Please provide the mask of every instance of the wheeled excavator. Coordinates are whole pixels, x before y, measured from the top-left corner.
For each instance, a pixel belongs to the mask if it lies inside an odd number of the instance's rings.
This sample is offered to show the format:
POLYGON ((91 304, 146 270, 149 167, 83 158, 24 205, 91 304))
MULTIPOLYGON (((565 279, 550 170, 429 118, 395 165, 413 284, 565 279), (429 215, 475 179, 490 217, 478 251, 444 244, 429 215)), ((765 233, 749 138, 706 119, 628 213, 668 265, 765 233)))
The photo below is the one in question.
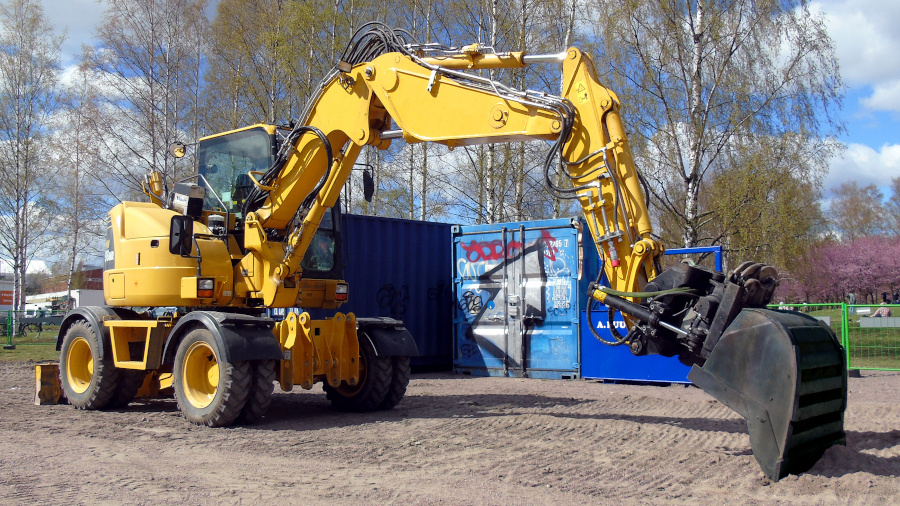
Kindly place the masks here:
MULTIPOLYGON (((491 51, 478 44, 455 48, 414 42, 407 32, 371 22, 357 31, 338 62, 323 79, 297 121, 287 127, 259 124, 199 139, 197 146, 198 174, 170 185, 159 172, 151 172, 143 186, 149 202, 121 202, 110 211, 104 276, 105 307, 80 307, 67 314, 59 333, 59 381, 69 402, 79 409, 101 409, 128 405, 141 387, 171 388, 185 419, 212 427, 255 422, 270 404, 275 381, 286 391, 321 382, 334 408, 359 412, 392 408, 404 397, 410 374, 409 357, 417 355, 416 343, 399 320, 362 318, 339 312, 321 321, 292 311, 279 323, 265 316, 266 308, 338 309, 349 297, 348 285, 340 279, 340 229, 332 211, 363 146, 387 149, 394 140, 437 143, 452 148, 490 143, 545 141, 544 180, 553 195, 578 201, 602 262, 601 278, 591 285, 588 298, 624 315, 629 332, 598 339, 611 346, 628 346, 633 354, 675 356, 692 367, 689 380, 746 418, 752 450, 764 473, 773 479, 808 470, 831 445, 844 443, 843 420, 848 386, 842 345, 828 326, 801 313, 766 309, 778 280, 773 267, 747 262, 727 274, 683 263, 662 271, 659 260, 665 249, 653 236, 643 183, 631 153, 616 94, 602 85, 590 56, 575 48, 551 55, 491 51), (478 71, 562 63, 562 94, 514 89, 478 71), (560 185, 556 172, 569 180, 560 185)), ((173 147, 175 156, 185 153, 182 145, 173 147)))

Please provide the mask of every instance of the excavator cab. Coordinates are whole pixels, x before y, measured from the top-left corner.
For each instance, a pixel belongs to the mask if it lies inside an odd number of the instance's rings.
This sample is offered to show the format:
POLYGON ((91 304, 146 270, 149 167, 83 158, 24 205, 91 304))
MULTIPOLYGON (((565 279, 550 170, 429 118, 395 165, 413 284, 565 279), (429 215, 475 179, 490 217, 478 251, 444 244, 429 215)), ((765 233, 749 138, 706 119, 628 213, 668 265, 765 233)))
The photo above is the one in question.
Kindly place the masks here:
MULTIPOLYGON (((198 143, 198 172, 201 176, 200 185, 207 189, 204 201, 204 210, 223 210, 235 216, 233 234, 240 236, 242 232, 243 205, 254 187, 254 174, 261 174, 271 166, 278 148, 283 139, 283 129, 269 125, 260 124, 205 138, 198 143), (223 203, 226 209, 220 209, 223 203)), ((342 242, 340 231, 340 202, 332 208, 328 208, 300 265, 306 279, 329 279, 338 280, 342 278, 343 266, 341 251, 342 242)))
POLYGON ((204 205, 204 209, 211 210, 221 207, 220 201, 227 207, 221 210, 234 214, 236 218, 236 226, 241 227, 242 209, 245 200, 253 188, 251 173, 258 173, 264 171, 271 165, 276 147, 275 127, 264 125, 255 125, 251 127, 224 133, 201 140, 198 147, 198 171, 201 176, 200 184, 207 189, 204 205))

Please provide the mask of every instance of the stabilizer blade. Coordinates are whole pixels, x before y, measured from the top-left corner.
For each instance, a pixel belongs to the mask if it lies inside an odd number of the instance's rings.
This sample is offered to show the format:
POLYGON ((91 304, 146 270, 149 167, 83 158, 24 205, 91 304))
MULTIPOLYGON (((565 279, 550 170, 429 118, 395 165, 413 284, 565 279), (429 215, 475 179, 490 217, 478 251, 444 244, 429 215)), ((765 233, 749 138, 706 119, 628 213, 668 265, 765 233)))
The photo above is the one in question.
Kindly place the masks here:
POLYGON ((831 445, 844 444, 843 418, 847 396, 847 376, 844 351, 833 331, 822 322, 801 313, 760 309, 744 309, 725 331, 702 368, 695 365, 688 377, 696 385, 743 416, 747 421, 753 453, 764 473, 772 480, 807 471, 831 445))

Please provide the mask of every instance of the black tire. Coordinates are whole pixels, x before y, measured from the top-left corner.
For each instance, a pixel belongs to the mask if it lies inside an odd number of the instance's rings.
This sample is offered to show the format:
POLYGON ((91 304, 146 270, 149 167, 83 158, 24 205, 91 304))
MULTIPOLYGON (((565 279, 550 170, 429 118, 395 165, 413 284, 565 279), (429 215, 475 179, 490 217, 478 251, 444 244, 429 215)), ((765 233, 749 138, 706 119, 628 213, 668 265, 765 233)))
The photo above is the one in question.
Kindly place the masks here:
POLYGON ((410 364, 410 358, 407 356, 394 356, 392 359, 392 374, 390 386, 385 398, 377 408, 383 410, 389 410, 394 408, 404 396, 406 392, 410 378, 411 371, 410 364))
POLYGON ((249 393, 245 405, 237 419, 236 423, 241 424, 251 424, 256 422, 263 417, 271 402, 274 389, 274 383, 276 376, 276 371, 277 361, 273 360, 262 360, 251 362, 251 373, 252 377, 249 393))
POLYGON ((333 408, 340 411, 355 412, 366 412, 376 410, 386 397, 391 384, 392 374, 392 365, 390 357, 378 357, 368 338, 361 336, 359 340, 360 356, 360 376, 358 385, 352 385, 342 382, 337 388, 325 383, 323 386, 327 399, 331 401, 333 408))
POLYGON ((109 408, 121 408, 125 407, 132 402, 143 383, 146 375, 146 371, 140 370, 119 369, 119 383, 115 393, 107 406, 109 408))
POLYGON ((226 362, 222 360, 223 354, 211 332, 205 328, 198 328, 189 332, 180 343, 176 354, 173 374, 175 397, 179 408, 186 419, 195 424, 215 427, 228 426, 236 420, 244 407, 250 387, 251 375, 249 362, 226 362))
POLYGON ((118 388, 119 373, 110 357, 96 361, 102 350, 102 341, 86 321, 81 320, 72 324, 66 332, 60 351, 60 383, 70 404, 78 409, 97 410, 108 406, 118 388))

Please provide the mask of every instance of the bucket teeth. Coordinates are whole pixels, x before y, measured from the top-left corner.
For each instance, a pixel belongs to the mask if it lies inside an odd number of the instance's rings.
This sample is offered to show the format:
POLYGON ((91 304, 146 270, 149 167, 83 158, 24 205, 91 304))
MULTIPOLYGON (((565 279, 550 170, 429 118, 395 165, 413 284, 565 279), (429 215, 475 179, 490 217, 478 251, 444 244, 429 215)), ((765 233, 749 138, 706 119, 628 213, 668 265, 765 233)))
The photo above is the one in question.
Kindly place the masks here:
POLYGON ((770 479, 777 480, 787 475, 808 471, 830 446, 844 443, 843 414, 846 407, 847 383, 845 356, 837 338, 829 327, 811 317, 798 313, 745 308, 735 319, 723 335, 702 368, 694 365, 689 377, 695 384, 742 415, 747 420, 753 453, 763 471, 770 479))

